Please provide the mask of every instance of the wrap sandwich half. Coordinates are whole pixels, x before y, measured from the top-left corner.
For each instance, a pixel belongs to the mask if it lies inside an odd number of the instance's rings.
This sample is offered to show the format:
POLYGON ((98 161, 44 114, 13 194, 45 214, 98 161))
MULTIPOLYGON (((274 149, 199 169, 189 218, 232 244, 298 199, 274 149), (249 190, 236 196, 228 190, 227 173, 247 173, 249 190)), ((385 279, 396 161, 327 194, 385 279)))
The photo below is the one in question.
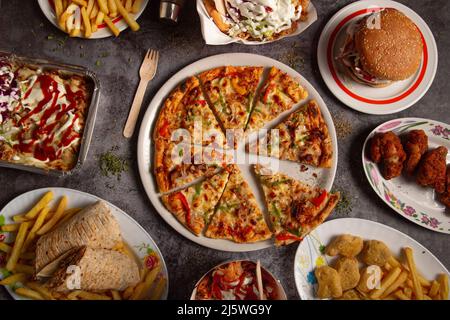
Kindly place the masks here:
POLYGON ((45 266, 61 257, 71 249, 86 246, 93 248, 112 249, 122 241, 119 225, 117 221, 110 211, 109 206, 103 201, 99 201, 94 204, 87 207, 53 231, 41 237, 36 244, 36 258, 35 267, 37 275, 45 266))
POLYGON ((59 292, 65 292, 73 290, 97 291, 110 290, 116 290, 120 291, 124 290, 130 286, 136 285, 140 280, 139 269, 134 259, 123 253, 112 250, 99 248, 95 249, 85 246, 74 248, 59 262, 59 266, 51 279, 47 282, 47 286, 59 292))

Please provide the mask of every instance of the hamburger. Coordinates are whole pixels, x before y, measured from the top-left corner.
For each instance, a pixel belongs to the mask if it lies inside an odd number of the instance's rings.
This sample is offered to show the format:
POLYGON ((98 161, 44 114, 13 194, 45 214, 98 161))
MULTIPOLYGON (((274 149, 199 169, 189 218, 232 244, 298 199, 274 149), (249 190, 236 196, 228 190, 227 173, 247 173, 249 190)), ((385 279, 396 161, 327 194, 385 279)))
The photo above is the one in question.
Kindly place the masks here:
POLYGON ((423 46, 421 34, 417 27, 407 16, 395 9, 389 8, 367 16, 348 27, 347 37, 338 59, 342 64, 346 73, 357 82, 374 87, 385 87, 396 81, 407 79, 416 73, 420 66, 422 58, 423 46))

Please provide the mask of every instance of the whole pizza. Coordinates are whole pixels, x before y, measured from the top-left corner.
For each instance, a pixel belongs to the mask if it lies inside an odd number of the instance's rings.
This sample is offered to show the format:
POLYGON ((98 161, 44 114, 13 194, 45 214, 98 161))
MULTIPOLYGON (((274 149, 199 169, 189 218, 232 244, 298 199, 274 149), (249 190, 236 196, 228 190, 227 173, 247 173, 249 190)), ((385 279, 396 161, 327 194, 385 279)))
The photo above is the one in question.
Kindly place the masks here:
POLYGON ((159 114, 153 134, 155 148, 153 169, 164 206, 172 213, 179 222, 195 235, 241 243, 251 243, 275 238, 275 245, 285 245, 301 240, 331 214, 339 199, 339 193, 335 194, 316 186, 312 186, 281 173, 274 173, 259 165, 255 165, 255 173, 259 179, 266 202, 266 212, 259 207, 254 193, 235 162, 234 152, 246 138, 290 110, 299 103, 304 103, 268 132, 257 145, 247 145, 247 152, 300 163, 308 166, 327 169, 331 167, 333 156, 332 143, 328 128, 316 100, 306 101, 308 93, 297 80, 275 67, 267 69, 259 66, 221 66, 190 77, 182 83, 167 97, 159 114))

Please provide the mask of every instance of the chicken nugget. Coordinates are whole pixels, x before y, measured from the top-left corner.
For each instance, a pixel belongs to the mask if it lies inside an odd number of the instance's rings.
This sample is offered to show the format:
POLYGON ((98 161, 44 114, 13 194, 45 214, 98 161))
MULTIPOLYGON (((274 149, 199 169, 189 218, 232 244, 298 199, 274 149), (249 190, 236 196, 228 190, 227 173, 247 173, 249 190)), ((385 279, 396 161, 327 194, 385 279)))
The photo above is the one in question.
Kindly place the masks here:
POLYGON ((333 239, 331 243, 326 246, 325 252, 327 255, 332 256, 340 255, 349 258, 357 256, 361 251, 363 247, 363 239, 359 237, 348 234, 344 234, 338 236, 333 239))
POLYGON ((359 264, 356 258, 341 257, 334 263, 334 268, 338 273, 340 277, 341 286, 343 291, 346 291, 354 288, 358 285, 360 278, 359 268, 359 264))
POLYGON ((317 280, 318 284, 317 296, 322 299, 329 298, 337 298, 341 297, 343 292, 338 272, 334 269, 328 266, 322 266, 315 269, 315 276, 317 280))
POLYGON ((383 242, 376 240, 370 240, 364 242, 364 247, 361 253, 361 259, 365 264, 370 265, 384 266, 385 264, 392 255, 389 248, 383 242))
POLYGON ((361 294, 357 291, 353 289, 346 291, 343 294, 338 300, 362 300, 361 294))
POLYGON ((403 164, 406 159, 406 154, 404 150, 399 137, 391 131, 383 133, 378 133, 371 139, 370 148, 370 156, 373 162, 381 164, 381 172, 384 178, 388 180, 399 176, 403 169, 403 164))
POLYGON ((380 267, 375 265, 371 265, 362 269, 360 272, 360 279, 358 284, 356 288, 359 292, 368 293, 372 290, 380 286, 382 275, 382 271, 380 267))
POLYGON ((422 157, 428 149, 428 138, 424 131, 425 130, 412 130, 406 135, 405 149, 407 157, 405 164, 405 171, 410 175, 412 175, 417 167, 422 157))
POLYGON ((446 186, 446 158, 448 151, 446 147, 442 146, 437 148, 426 153, 421 162, 419 166, 417 177, 417 181, 420 185, 433 187, 437 193, 444 193, 446 186))

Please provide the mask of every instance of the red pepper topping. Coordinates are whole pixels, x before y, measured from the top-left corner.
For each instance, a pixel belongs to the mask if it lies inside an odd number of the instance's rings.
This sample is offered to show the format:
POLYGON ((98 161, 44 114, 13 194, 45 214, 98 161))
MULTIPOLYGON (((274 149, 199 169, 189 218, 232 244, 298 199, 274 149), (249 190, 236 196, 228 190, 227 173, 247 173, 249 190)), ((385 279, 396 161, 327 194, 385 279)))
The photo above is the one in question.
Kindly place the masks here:
POLYGON ((268 97, 271 92, 275 87, 275 84, 271 83, 273 84, 269 84, 265 91, 263 98, 263 102, 266 103, 267 103, 268 97))
POLYGON ((310 201, 317 207, 318 207, 326 200, 327 196, 327 191, 324 190, 320 195, 315 198, 314 198, 310 201))
POLYGON ((301 241, 302 239, 302 238, 291 234, 285 233, 281 233, 283 234, 279 234, 276 236, 276 240, 281 241, 292 240, 297 241, 301 241))
POLYGON ((180 201, 182 205, 185 212, 185 216, 186 222, 188 226, 191 226, 191 212, 189 204, 186 198, 183 193, 179 192, 176 195, 177 197, 180 201))
POLYGON ((165 138, 169 138, 169 134, 168 130, 169 126, 169 122, 166 120, 164 120, 164 121, 160 128, 159 129, 158 133, 163 137, 165 138))

